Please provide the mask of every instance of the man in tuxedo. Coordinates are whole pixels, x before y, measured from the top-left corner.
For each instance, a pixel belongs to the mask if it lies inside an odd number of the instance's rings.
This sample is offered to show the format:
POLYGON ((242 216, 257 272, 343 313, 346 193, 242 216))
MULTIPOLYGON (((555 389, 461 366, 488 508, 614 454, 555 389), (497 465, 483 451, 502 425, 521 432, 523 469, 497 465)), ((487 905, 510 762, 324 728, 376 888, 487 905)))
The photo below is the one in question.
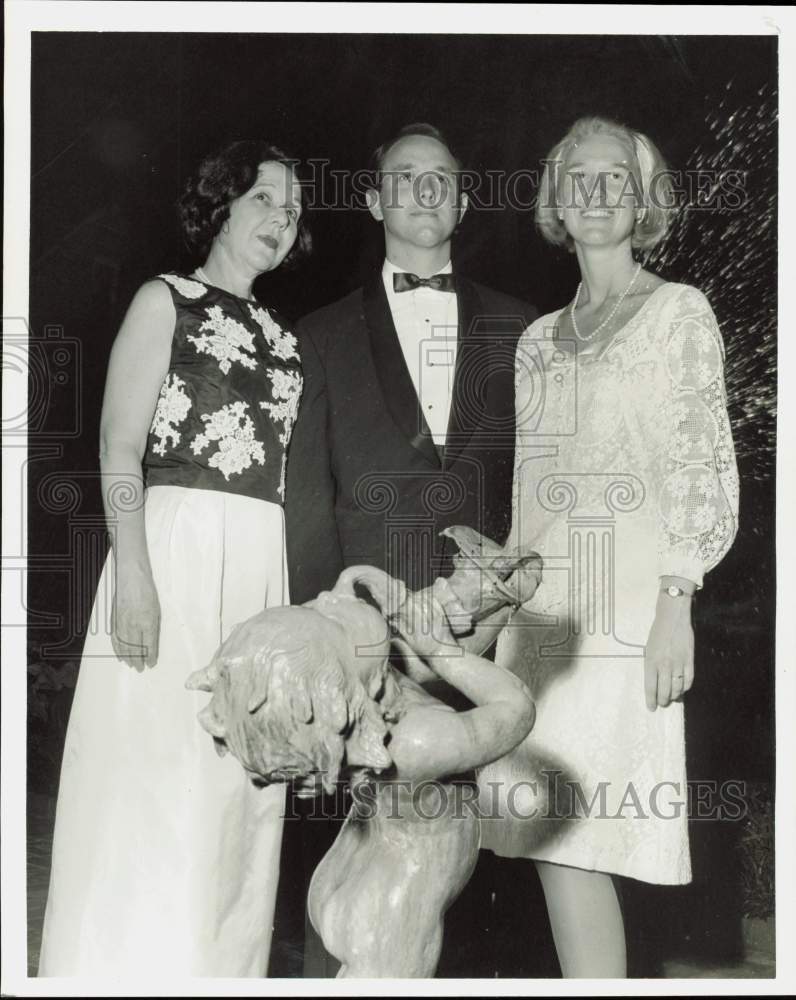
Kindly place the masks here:
MULTIPOLYGON (((453 270, 450 241, 468 206, 460 187, 460 163, 437 128, 424 123, 404 127, 374 153, 374 186, 368 193, 368 210, 383 227, 386 251, 383 266, 361 289, 303 319, 297 328, 305 380, 300 410, 289 448, 286 499, 287 545, 291 599, 299 604, 332 587, 343 567, 364 563, 383 568, 416 590, 451 571, 452 543, 439 535, 444 526, 465 524, 502 543, 510 528, 514 443, 514 358, 517 338, 538 313, 533 307, 473 282, 453 270)), ((308 878, 338 829, 318 820, 303 823, 304 867, 308 878)), ((333 975, 336 969, 308 927, 304 975, 333 975)))
POLYGON ((291 599, 300 604, 333 585, 342 567, 364 563, 383 568, 416 589, 449 572, 453 545, 439 533, 446 526, 463 523, 502 543, 509 530, 514 443, 514 357, 517 337, 538 314, 527 304, 477 284, 452 270, 451 239, 467 208, 466 195, 459 193, 460 164, 436 127, 420 124, 405 127, 374 154, 374 187, 367 193, 370 212, 383 226, 386 256, 380 273, 345 298, 306 317, 297 327, 306 383, 290 446, 286 500, 287 538, 291 599))

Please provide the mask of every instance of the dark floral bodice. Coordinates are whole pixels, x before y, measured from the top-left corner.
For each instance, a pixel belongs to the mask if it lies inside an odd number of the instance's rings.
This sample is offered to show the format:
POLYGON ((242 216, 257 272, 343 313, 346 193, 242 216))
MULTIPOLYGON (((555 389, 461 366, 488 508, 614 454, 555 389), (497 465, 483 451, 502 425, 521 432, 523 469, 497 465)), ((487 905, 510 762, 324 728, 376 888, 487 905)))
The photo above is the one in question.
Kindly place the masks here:
POLYGON ((302 378, 296 338, 273 313, 256 302, 247 300, 197 280, 172 273, 158 276, 168 285, 177 312, 169 369, 161 387, 143 462, 147 486, 173 485, 225 491, 283 504, 284 500, 286 454, 301 395, 302 378))

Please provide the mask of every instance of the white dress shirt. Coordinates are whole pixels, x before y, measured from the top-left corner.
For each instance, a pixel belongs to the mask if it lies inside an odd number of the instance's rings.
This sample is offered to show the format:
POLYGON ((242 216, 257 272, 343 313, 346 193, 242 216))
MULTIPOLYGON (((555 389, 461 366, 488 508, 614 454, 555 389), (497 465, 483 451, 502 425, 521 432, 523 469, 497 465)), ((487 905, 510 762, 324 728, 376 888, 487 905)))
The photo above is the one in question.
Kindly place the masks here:
MULTIPOLYGON (((424 287, 396 293, 393 288, 393 273, 404 271, 385 259, 382 272, 386 292, 399 342, 426 421, 436 445, 445 446, 453 390, 458 334, 458 310, 456 294, 424 287)), ((453 266, 449 263, 436 273, 451 273, 453 266)))

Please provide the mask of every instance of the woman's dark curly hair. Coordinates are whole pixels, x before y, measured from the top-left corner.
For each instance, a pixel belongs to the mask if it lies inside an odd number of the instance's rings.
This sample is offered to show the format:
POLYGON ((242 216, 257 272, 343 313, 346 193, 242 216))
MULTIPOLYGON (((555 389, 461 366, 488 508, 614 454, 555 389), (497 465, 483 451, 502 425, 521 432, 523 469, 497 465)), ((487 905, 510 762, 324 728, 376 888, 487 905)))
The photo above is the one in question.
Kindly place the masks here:
MULTIPOLYGON (((178 203, 178 210, 185 241, 190 251, 203 258, 207 256, 213 241, 228 218, 230 204, 249 190, 257 179, 259 166, 265 162, 277 162, 285 165, 296 173, 298 161, 276 146, 262 140, 242 140, 233 142, 205 157, 200 164, 194 176, 190 178, 178 203)), ((281 266, 293 264, 310 253, 312 244, 305 211, 301 211, 296 240, 281 266)), ((302 190, 302 207, 305 197, 302 190)))

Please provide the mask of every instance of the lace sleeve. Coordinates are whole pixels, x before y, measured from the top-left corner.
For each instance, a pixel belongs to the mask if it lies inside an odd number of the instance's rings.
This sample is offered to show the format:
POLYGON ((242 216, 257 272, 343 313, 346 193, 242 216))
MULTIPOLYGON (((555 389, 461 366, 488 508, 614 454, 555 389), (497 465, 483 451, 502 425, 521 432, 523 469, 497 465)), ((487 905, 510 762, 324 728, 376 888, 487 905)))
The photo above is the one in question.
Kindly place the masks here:
POLYGON ((723 372, 724 351, 721 335, 712 309, 702 292, 686 286, 678 299, 662 343, 667 387, 663 414, 663 432, 657 472, 659 524, 659 575, 682 576, 702 586, 704 573, 714 567, 728 551, 737 531, 739 482, 727 408, 723 372))

